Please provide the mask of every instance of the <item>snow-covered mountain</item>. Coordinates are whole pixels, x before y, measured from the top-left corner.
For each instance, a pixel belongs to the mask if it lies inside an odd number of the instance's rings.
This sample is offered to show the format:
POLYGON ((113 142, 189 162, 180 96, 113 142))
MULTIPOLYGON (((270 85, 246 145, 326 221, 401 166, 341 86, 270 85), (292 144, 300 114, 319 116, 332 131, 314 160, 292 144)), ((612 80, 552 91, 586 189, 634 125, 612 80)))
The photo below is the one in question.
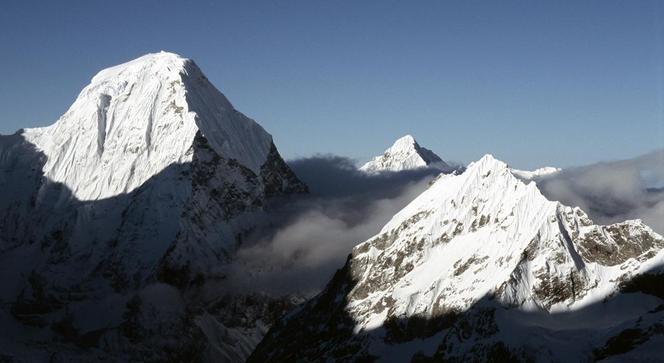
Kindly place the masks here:
POLYGON ((392 172, 425 168, 439 169, 443 170, 448 168, 448 165, 438 156, 430 150, 420 146, 411 135, 406 135, 394 141, 396 142, 381 155, 374 158, 360 167, 360 170, 369 173, 392 172))
POLYGON ((273 146, 271 136, 257 123, 235 110, 226 98, 212 86, 194 63, 171 53, 162 52, 148 55, 118 66, 100 71, 83 90, 68 111, 50 127, 24 130, 23 136, 48 157, 43 169, 46 177, 53 182, 62 182, 78 200, 90 200, 112 197, 122 193, 129 193, 172 164, 192 162, 193 153, 189 152, 196 136, 200 132, 215 153, 234 160, 258 175, 273 146))
POLYGON ((259 296, 232 293, 224 289, 225 268, 247 232, 254 228, 270 198, 307 192, 305 188, 281 158, 269 134, 259 124, 235 110, 229 101, 210 83, 193 61, 168 52, 147 55, 98 73, 62 117, 49 127, 22 130, 13 135, 0 137, 0 275, 2 280, 0 320, 5 328, 0 334, 0 351, 9 358, 26 361, 111 359, 126 360, 182 360, 184 356, 233 361, 242 360, 259 340, 272 319, 292 302, 259 296))
POLYGON ((506 164, 488 155, 471 164, 461 175, 442 175, 424 192, 391 219, 377 235, 355 247, 346 264, 335 276, 322 293, 275 325, 251 356, 249 361, 405 361, 584 361, 613 357, 658 360, 662 354, 656 347, 664 342, 664 239, 638 220, 609 225, 595 225, 582 210, 547 200, 533 183, 517 178, 506 164))

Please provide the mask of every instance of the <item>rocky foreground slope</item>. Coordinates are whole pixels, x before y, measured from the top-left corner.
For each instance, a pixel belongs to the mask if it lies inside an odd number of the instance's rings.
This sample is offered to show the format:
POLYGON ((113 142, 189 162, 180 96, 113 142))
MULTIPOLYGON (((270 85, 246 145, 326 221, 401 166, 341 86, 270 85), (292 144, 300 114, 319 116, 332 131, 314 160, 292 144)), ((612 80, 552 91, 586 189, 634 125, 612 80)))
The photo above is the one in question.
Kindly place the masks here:
POLYGON ((546 200, 534 182, 526 183, 513 175, 507 165, 488 155, 470 165, 461 175, 441 175, 429 188, 395 216, 377 235, 355 247, 344 267, 340 269, 321 294, 290 314, 273 328, 250 357, 249 362, 368 361, 404 362, 455 361, 588 361, 606 359, 659 359, 664 338, 664 239, 638 220, 609 225, 595 225, 582 210, 546 200))
POLYGON ((149 55, 99 72, 62 117, 50 127, 22 130, 11 136, 0 136, 0 278, 3 282, 0 291, 0 343, 1 361, 89 361, 97 359, 125 361, 172 361, 193 360, 239 361, 245 358, 264 333, 269 323, 291 305, 290 301, 231 292, 224 287, 225 269, 246 233, 254 228, 270 198, 306 192, 306 186, 300 182, 281 158, 269 134, 262 127, 233 108, 229 101, 210 83, 193 61, 165 52, 149 55))

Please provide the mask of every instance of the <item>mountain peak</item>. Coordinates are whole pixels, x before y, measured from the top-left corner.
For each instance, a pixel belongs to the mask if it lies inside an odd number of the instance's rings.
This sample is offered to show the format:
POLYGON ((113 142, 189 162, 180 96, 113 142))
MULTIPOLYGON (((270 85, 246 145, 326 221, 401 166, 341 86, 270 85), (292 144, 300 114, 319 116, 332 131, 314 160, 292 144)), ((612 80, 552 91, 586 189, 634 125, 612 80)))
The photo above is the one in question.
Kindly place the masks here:
POLYGON ((165 77, 167 76, 178 77, 192 61, 177 54, 169 52, 162 51, 157 53, 150 53, 125 63, 107 68, 97 73, 91 80, 91 85, 102 83, 109 80, 115 80, 123 75, 128 76, 132 74, 135 75, 141 73, 148 73, 153 76, 165 77))
POLYGON ((440 157, 431 151, 419 145, 412 135, 408 134, 401 137, 394 142, 392 146, 385 150, 384 154, 376 157, 362 166, 360 170, 370 173, 376 173, 388 171, 393 172, 425 168, 444 169, 448 166, 440 157))
MULTIPOLYGON (((377 266, 376 260, 417 248, 414 252, 406 253, 403 263, 415 266, 409 278, 399 278, 388 294, 403 289, 401 296, 408 296, 412 310, 398 313, 428 313, 426 301, 436 301, 440 296, 432 295, 425 284, 437 285, 436 291, 448 291, 443 296, 448 308, 464 310, 489 293, 508 305, 517 305, 525 308, 552 311, 576 309, 589 304, 601 291, 590 292, 602 276, 620 276, 628 266, 636 270, 641 265, 629 263, 630 259, 647 260, 657 253, 664 254, 664 239, 639 221, 628 221, 607 226, 597 225, 579 208, 574 208, 547 199, 539 190, 536 183, 521 180, 512 173, 507 164, 488 154, 470 165, 463 174, 441 177, 386 224, 378 235, 355 248, 353 257, 357 260, 373 261, 367 265, 377 266), (570 272, 578 273, 582 282, 575 296, 556 296, 550 291, 542 292, 548 278, 567 279, 570 272), (385 235, 393 238, 381 258, 374 252, 366 253, 367 247, 379 242, 385 235), (475 268, 467 273, 458 267, 468 260, 475 268), (449 275, 443 274, 444 266, 449 267, 449 275)), ((364 322, 370 327, 374 322, 368 313, 364 322)), ((395 303, 395 310, 405 308, 395 303)))
MULTIPOLYGON (((249 232, 268 228, 269 200, 306 192, 307 188, 281 158, 269 134, 262 127, 233 108, 229 101, 212 85, 193 62, 172 53, 151 54, 99 72, 70 107, 53 125, 0 137, 0 280, 13 282, 0 290, 0 305, 7 306, 13 301, 25 307, 42 298, 31 293, 25 294, 35 276, 44 276, 44 296, 50 296, 45 309, 26 308, 29 315, 38 314, 42 331, 23 329, 23 313, 3 312, 2 322, 12 320, 18 348, 9 354, 19 360, 42 361, 53 343, 59 344, 61 334, 47 328, 66 315, 73 331, 99 331, 94 344, 113 339, 113 348, 101 348, 108 359, 134 361, 149 355, 154 361, 169 361, 194 339, 215 347, 208 360, 241 361, 276 316, 263 307, 273 303, 270 296, 251 298, 251 314, 242 328, 228 323, 236 303, 245 306, 244 294, 224 282, 233 259, 249 232), (124 326, 127 299, 141 300, 139 310, 152 312, 148 319, 133 325, 156 339, 135 341, 107 326, 124 326), (196 311, 221 298, 234 301, 212 314, 188 315, 189 306, 196 311), (213 294, 201 298, 198 292, 211 282, 222 282, 213 294), (43 352, 25 350, 19 341, 46 347, 43 352), (170 336, 183 336, 183 343, 169 344, 170 336), (225 336, 222 342, 207 335, 208 331, 225 336)), ((60 357, 68 361, 91 361, 87 349, 60 357)), ((13 343, 0 339, 3 348, 13 343)))
POLYGON ((582 210, 545 199, 534 182, 527 183, 513 175, 505 163, 488 154, 472 164, 461 174, 443 174, 422 193, 399 212, 374 236, 354 248, 344 267, 338 271, 323 293, 286 318, 284 323, 272 329, 248 361, 275 361, 314 356, 324 361, 352 352, 351 362, 370 355, 380 360, 413 361, 426 350, 433 361, 488 361, 486 353, 499 341, 512 352, 531 350, 548 354, 551 361, 564 361, 569 349, 578 349, 578 356, 592 356, 591 346, 601 335, 605 341, 632 324, 645 334, 663 315, 653 316, 653 309, 662 303, 659 299, 642 298, 643 306, 626 315, 624 303, 613 304, 608 300, 624 298, 625 283, 638 276, 660 276, 664 259, 664 238, 637 220, 609 225, 596 225, 582 210), (551 349, 551 337, 558 338, 565 349, 551 349), (567 316, 566 321, 551 317, 553 313, 567 316), (590 328, 587 334, 577 334, 579 327, 590 328), (527 338, 525 343, 514 336, 527 338), (332 328, 335 339, 330 339, 332 328))
POLYGON ((404 136, 403 136, 396 140, 390 149, 406 148, 410 147, 414 147, 418 145, 415 139, 412 135, 408 134, 404 136))
POLYGON ((90 84, 84 88, 67 112, 50 127, 25 130, 24 136, 48 156, 44 171, 49 180, 63 183, 69 187, 77 198, 87 200, 109 197, 131 191, 171 164, 191 162, 193 141, 199 133, 219 156, 236 161, 258 175, 273 146, 271 136, 257 123, 236 110, 224 95, 215 88, 192 61, 173 53, 161 52, 146 55, 131 61, 103 70, 93 77, 90 84))
POLYGON ((501 160, 497 159, 491 154, 486 154, 478 160, 469 164, 468 168, 476 167, 500 169, 507 168, 507 164, 501 160))

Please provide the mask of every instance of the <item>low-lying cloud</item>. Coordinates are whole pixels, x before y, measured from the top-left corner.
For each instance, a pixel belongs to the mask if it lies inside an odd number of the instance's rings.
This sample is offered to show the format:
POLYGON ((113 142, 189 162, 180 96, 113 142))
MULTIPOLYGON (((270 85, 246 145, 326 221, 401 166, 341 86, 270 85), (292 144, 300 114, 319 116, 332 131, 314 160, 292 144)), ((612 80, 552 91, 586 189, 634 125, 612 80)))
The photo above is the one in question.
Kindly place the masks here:
MULTIPOLYGON (((352 160, 337 156, 319 156, 289 162, 295 173, 310 187, 311 195, 275 207, 269 217, 269 227, 255 233, 246 240, 229 272, 230 281, 244 291, 249 290, 279 294, 295 293, 309 295, 320 291, 330 279, 336 269, 340 268, 353 247, 374 235, 401 209, 421 193, 439 172, 431 170, 422 170, 374 175, 368 175, 357 170, 352 160)), ((664 233, 664 149, 635 158, 566 169, 559 173, 541 178, 537 182, 542 193, 550 200, 557 200, 567 205, 581 207, 596 223, 607 224, 632 219, 640 219, 660 234, 664 233)))
POLYGON ((420 170, 368 175, 357 170, 352 160, 337 156, 318 156, 311 158, 296 160, 289 163, 294 172, 310 187, 311 195, 294 202, 276 207, 271 215, 273 227, 254 236, 239 250, 235 265, 231 272, 232 281, 244 288, 250 286, 258 291, 278 293, 314 293, 320 290, 331 277, 335 270, 341 267, 353 247, 379 232, 389 219, 424 190, 428 184, 440 172, 433 170, 420 170))
POLYGON ((539 179, 538 184, 544 195, 551 200, 557 200, 567 205, 578 206, 588 213, 591 218, 599 223, 605 224, 618 222, 630 219, 641 219, 658 233, 664 234, 664 150, 659 150, 632 159, 610 162, 606 162, 580 167, 566 169, 559 173, 539 179))

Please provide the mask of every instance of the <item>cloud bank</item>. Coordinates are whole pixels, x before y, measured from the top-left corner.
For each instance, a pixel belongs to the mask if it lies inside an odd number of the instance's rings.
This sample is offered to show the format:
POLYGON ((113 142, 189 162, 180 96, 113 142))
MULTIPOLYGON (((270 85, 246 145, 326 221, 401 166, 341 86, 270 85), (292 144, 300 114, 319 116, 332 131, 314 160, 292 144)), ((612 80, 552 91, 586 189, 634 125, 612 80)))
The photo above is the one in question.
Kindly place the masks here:
POLYGON ((276 293, 317 293, 331 277, 335 270, 342 266, 353 247, 379 232, 389 219, 424 190, 428 184, 440 172, 433 170, 420 170, 368 175, 357 170, 352 159, 336 156, 317 156, 288 162, 292 169, 310 188, 311 195, 298 201, 275 207, 271 215, 272 228, 258 232, 239 250, 234 267, 230 272, 231 280, 241 288, 245 289, 249 286, 255 290, 276 293))
POLYGON ((664 149, 633 158, 619 161, 599 163, 581 167, 566 169, 559 173, 536 180, 543 194, 550 200, 557 200, 567 205, 578 206, 588 213, 593 220, 599 223, 606 224, 618 222, 630 219, 641 219, 658 233, 664 234, 664 149))
MULTIPOLYGON (((267 227, 248 237, 240 249, 228 275, 232 284, 243 291, 258 291, 281 295, 294 293, 309 296, 319 291, 343 263, 354 246, 376 234, 390 218, 426 189, 438 171, 422 170, 374 175, 367 175, 357 170, 352 160, 337 156, 317 156, 289 162, 293 170, 310 187, 311 195, 297 200, 274 206, 267 227)), ((632 219, 640 219, 660 234, 664 234, 664 149, 635 158, 572 168, 536 180, 541 191, 549 200, 557 200, 567 205, 582 207, 596 223, 607 224, 632 219)))

